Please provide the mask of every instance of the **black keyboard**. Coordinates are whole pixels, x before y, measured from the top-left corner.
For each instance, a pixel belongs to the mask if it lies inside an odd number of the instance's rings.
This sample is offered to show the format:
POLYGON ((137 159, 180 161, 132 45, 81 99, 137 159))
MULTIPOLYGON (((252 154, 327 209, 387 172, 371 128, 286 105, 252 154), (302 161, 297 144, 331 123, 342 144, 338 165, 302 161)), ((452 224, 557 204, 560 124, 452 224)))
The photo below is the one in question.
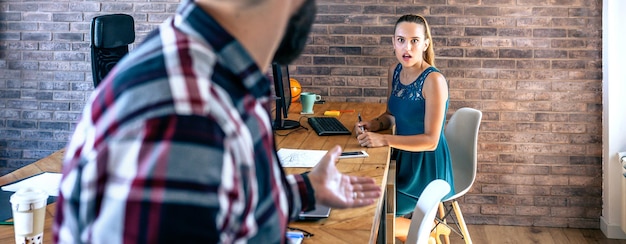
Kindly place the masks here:
POLYGON ((340 135, 348 135, 352 134, 351 131, 346 128, 337 118, 331 117, 309 117, 308 122, 312 128, 316 131, 319 136, 340 135))

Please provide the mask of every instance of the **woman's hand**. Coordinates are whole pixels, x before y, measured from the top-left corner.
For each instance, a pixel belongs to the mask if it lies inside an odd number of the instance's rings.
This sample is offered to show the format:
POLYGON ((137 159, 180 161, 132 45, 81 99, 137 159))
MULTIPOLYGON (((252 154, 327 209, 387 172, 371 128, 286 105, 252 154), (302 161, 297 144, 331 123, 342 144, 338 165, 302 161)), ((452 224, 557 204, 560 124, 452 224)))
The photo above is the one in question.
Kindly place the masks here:
POLYGON ((364 147, 378 147, 387 146, 388 144, 387 139, 386 141, 386 136, 381 134, 372 132, 367 132, 367 131, 364 133, 358 134, 357 139, 360 145, 364 147))
POLYGON ((368 121, 360 121, 362 122, 357 122, 355 125, 354 130, 357 136, 362 134, 368 131, 372 131, 371 128, 371 123, 368 121))
POLYGON ((374 203, 381 195, 381 189, 372 178, 344 175, 337 170, 335 164, 338 160, 342 150, 340 146, 333 147, 312 170, 308 175, 312 186, 315 192, 316 203, 317 202, 323 205, 335 208, 350 208, 366 206, 374 203))

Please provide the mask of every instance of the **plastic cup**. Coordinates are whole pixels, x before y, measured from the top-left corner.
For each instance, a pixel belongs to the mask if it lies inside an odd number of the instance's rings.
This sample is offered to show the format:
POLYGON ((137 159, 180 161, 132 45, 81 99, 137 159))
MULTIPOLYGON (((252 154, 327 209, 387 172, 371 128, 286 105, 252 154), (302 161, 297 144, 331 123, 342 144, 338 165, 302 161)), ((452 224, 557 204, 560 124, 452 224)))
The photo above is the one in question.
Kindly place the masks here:
POLYGON ((16 244, 38 244, 43 243, 43 232, 48 194, 44 190, 29 188, 23 188, 14 193, 10 198, 12 209, 15 237, 16 244))

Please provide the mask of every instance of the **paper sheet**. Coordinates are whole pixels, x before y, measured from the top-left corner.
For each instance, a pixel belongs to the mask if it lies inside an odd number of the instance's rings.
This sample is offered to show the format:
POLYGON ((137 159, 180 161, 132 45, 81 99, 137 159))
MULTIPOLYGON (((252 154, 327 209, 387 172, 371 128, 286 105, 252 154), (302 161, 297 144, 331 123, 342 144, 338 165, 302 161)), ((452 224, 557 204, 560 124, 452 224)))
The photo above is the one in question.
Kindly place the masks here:
POLYGON ((327 150, 312 150, 294 149, 280 148, 277 153, 282 166, 283 167, 299 167, 310 168, 315 166, 323 157, 327 152, 327 150))
POLYGON ((31 187, 40 189, 45 191, 51 196, 58 196, 59 188, 60 183, 62 174, 58 173, 44 172, 44 173, 33 176, 17 182, 6 185, 1 187, 3 191, 10 191, 14 192, 24 187, 31 187))

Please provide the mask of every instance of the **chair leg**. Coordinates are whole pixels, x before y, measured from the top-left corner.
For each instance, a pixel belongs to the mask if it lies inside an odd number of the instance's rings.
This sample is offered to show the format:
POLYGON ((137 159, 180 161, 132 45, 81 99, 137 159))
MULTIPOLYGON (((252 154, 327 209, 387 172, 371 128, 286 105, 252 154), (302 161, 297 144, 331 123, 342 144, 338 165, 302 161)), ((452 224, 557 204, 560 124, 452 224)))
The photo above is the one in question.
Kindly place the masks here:
MULTIPOLYGON (((436 229, 431 232, 428 240, 428 244, 441 244, 441 242, 439 236, 437 236, 437 229, 436 229)), ((436 226, 435 228, 439 228, 438 227, 436 220, 434 223, 435 227, 436 226)))
POLYGON ((434 237, 430 236, 432 237, 429 237, 428 244, 437 244, 437 243, 434 237))
POLYGON ((457 219, 457 223, 458 223, 461 229, 462 234, 466 244, 472 244, 472 241, 470 236, 460 208, 458 203, 455 199, 452 203, 453 208, 455 215, 457 219))
MULTIPOLYGON (((428 244, 440 244, 439 237, 438 239, 436 229, 434 230, 430 233, 428 244)), ((437 224, 436 220, 435 222, 435 226, 437 224)))
MULTIPOLYGON (((446 226, 444 225, 438 224, 436 230, 437 244, 442 244, 441 240, 441 236, 443 236, 443 243, 448 244, 450 244, 450 240, 449 237, 450 233, 450 229, 446 226)), ((445 217, 446 213, 444 205, 442 201, 439 205, 439 215, 441 220, 442 218, 443 222, 443 223, 447 223, 445 217)))
POLYGON ((434 236, 435 240, 436 240, 436 244, 443 244, 443 242, 441 240, 441 236, 443 236, 445 241, 446 240, 447 240, 449 244, 449 236, 451 232, 451 231, 446 225, 440 224, 435 223, 436 225, 435 229, 432 234, 431 237, 434 236))

